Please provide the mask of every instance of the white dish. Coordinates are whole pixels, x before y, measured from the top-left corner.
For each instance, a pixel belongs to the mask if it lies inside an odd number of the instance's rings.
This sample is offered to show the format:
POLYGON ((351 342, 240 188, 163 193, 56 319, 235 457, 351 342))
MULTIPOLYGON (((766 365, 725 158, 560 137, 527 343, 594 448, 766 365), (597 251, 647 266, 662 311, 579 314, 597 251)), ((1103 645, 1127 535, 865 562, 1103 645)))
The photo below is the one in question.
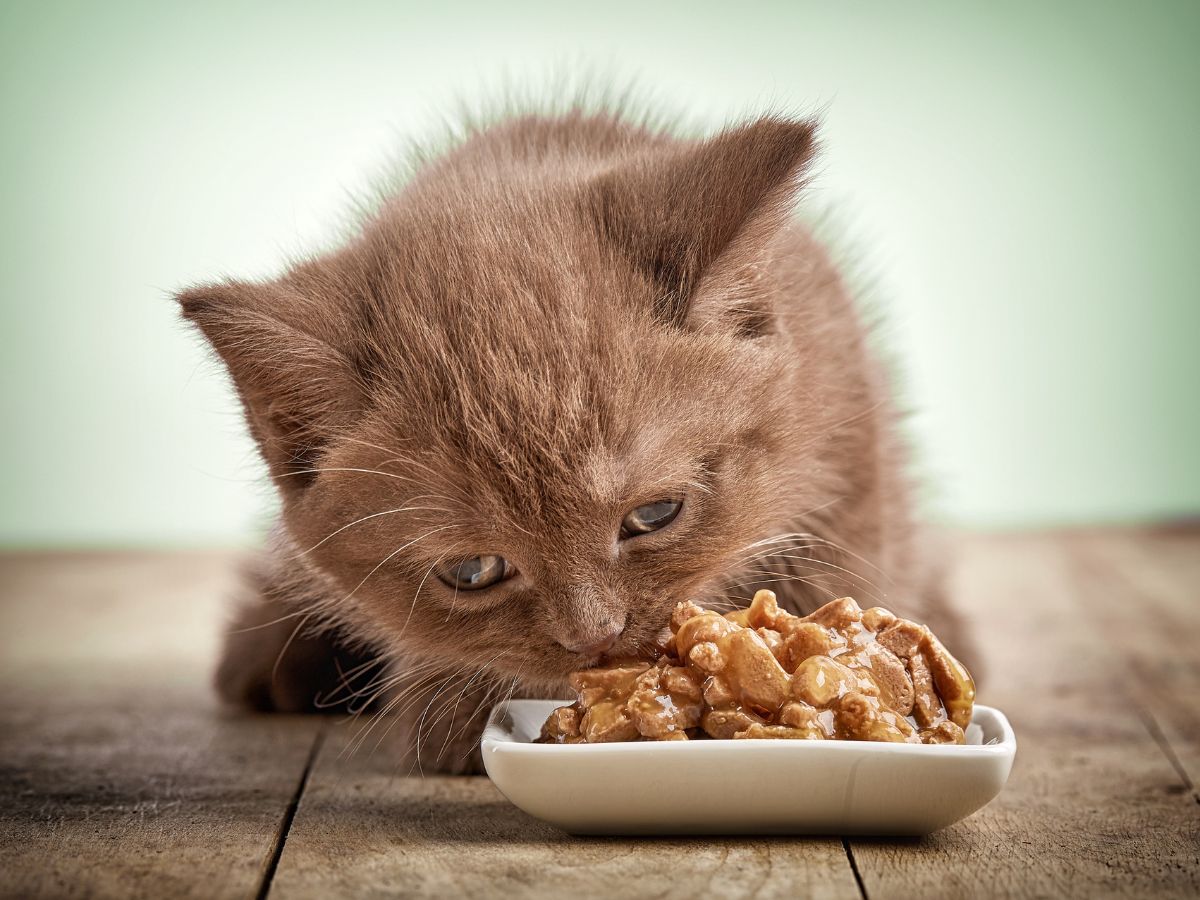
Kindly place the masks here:
POLYGON ((493 709, 481 740, 485 769, 499 790, 522 810, 575 834, 722 834, 745 833, 924 835, 945 827, 982 808, 1002 790, 1013 764, 1017 744, 1009 722, 1000 711, 977 704, 965 746, 919 745, 845 741, 766 740, 711 740, 562 745, 532 743, 549 713, 564 701, 514 700, 493 709))

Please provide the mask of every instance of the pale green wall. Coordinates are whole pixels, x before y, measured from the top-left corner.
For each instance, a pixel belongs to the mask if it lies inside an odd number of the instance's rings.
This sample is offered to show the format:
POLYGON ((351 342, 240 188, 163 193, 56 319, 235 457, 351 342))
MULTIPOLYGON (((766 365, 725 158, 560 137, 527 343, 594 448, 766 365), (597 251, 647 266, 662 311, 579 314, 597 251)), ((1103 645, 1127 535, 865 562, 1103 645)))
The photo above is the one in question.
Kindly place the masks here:
POLYGON ((23 544, 241 542, 260 526, 269 501, 227 387, 174 316, 168 292, 186 282, 226 274, 270 273, 284 256, 332 235, 346 199, 387 158, 399 135, 423 128, 457 95, 478 96, 504 72, 536 83, 550 64, 588 62, 645 84, 714 123, 752 110, 826 108, 826 149, 812 199, 836 208, 870 262, 891 320, 892 341, 907 369, 914 424, 941 515, 972 524, 1026 524, 1143 518, 1200 511, 1197 241, 1200 236, 1200 19, 1196 4, 592 3, 342 3, 5 3, 0 10, 0 333, 2 337, 0 543, 23 544))

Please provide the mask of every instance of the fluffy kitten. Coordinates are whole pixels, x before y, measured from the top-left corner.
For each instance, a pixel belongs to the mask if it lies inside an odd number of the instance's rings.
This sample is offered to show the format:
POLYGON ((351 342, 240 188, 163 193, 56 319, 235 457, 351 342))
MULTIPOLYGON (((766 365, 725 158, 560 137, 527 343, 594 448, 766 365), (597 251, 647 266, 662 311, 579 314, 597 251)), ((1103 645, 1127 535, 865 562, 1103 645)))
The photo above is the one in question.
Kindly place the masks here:
POLYGON ((567 673, 600 657, 646 653, 680 599, 743 600, 758 586, 772 586, 789 609, 802 613, 843 594, 952 629, 915 563, 913 526, 887 389, 846 290, 824 250, 789 216, 814 151, 814 123, 766 117, 697 141, 629 122, 617 113, 519 116, 472 132, 454 148, 424 165, 341 249, 295 265, 274 282, 222 282, 185 291, 178 301, 227 365, 282 501, 282 517, 227 639, 216 683, 225 698, 264 709, 303 710, 323 694, 330 702, 377 697, 396 714, 424 768, 472 772, 482 713, 502 695, 562 696, 567 673))

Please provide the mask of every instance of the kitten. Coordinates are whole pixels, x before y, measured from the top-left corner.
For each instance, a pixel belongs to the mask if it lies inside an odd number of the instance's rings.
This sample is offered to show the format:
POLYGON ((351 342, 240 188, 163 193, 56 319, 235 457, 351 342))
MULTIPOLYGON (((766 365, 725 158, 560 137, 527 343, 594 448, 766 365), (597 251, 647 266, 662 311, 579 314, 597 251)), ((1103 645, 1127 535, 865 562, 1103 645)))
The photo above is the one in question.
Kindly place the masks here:
POLYGON ((951 615, 918 565, 901 453, 883 372, 867 350, 865 330, 828 255, 790 215, 814 153, 814 123, 767 117, 695 141, 633 123, 617 113, 518 116, 472 132, 391 196, 342 249, 312 258, 265 283, 226 282, 188 289, 177 298, 228 368, 283 504, 281 519, 228 634, 216 682, 224 698, 263 709, 299 711, 318 703, 375 700, 393 713, 424 768, 478 771, 477 739, 486 709, 504 695, 563 696, 566 674, 601 658, 649 653, 677 601, 744 602, 757 587, 773 587, 787 608, 801 614, 846 593, 928 622, 958 651, 951 615))

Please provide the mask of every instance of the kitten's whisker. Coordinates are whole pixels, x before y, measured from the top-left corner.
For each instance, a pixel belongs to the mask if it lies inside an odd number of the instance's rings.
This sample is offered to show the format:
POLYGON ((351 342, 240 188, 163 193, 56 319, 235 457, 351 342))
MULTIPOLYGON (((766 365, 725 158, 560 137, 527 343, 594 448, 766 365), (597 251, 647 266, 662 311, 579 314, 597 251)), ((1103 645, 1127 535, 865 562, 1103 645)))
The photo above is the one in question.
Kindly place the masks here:
POLYGON ((830 596, 834 599, 845 596, 865 598, 875 605, 883 605, 883 600, 872 591, 846 582, 838 573, 825 571, 806 566, 793 566, 809 573, 804 575, 798 575, 791 571, 769 570, 760 570, 756 572, 749 572, 739 580, 740 584, 746 587, 768 584, 774 581, 800 581, 826 592, 829 586, 823 583, 818 579, 837 579, 831 583, 838 590, 830 596))
MULTIPOLYGON (((507 703, 512 697, 524 672, 523 665, 518 671, 517 675, 513 676, 503 699, 499 703, 507 703)), ((459 763, 463 761, 474 751, 474 746, 469 746, 459 759, 459 763)), ((464 726, 470 725, 470 719, 464 726)), ((456 733, 455 740, 460 736, 456 733)), ((489 705, 499 705, 496 702, 489 705)), ((502 680, 496 684, 503 684, 502 680)), ((462 730, 460 727, 460 734, 462 730)))
POLYGON ((350 716, 349 722, 357 721, 374 700, 397 685, 408 679, 413 679, 415 684, 419 684, 421 679, 432 670, 444 668, 440 663, 433 661, 407 666, 403 670, 389 672, 379 688, 350 716))
POLYGON ((790 551, 813 549, 819 545, 813 544, 801 544, 794 539, 786 543, 781 542, 778 546, 761 549, 753 553, 747 554, 733 560, 727 565, 727 571, 735 572, 744 567, 790 551))
MULTIPOLYGON (((495 661, 505 654, 506 650, 501 650, 478 669, 464 685, 460 691, 449 714, 452 723, 461 703, 471 686, 480 676, 484 674, 495 661)), ((448 730, 435 761, 440 761, 444 753, 450 737, 450 731, 448 730)))
POLYGON ((461 664, 447 672, 444 661, 435 661, 430 664, 436 668, 431 679, 428 675, 420 681, 408 687, 403 692, 404 705, 397 709, 395 703, 390 704, 387 711, 393 711, 393 719, 385 732, 385 736, 393 728, 400 718, 422 695, 421 691, 430 687, 435 683, 438 675, 446 675, 441 684, 444 686, 450 681, 460 676, 474 665, 475 659, 461 664))
POLYGON ((354 724, 370 708, 372 704, 387 691, 401 680, 401 676, 389 674, 385 677, 376 678, 370 685, 346 698, 346 706, 348 715, 344 721, 347 724, 354 724), (357 707, 353 702, 360 697, 364 697, 357 707))
MULTIPOLYGON (((459 586, 456 580, 450 605, 445 618, 442 624, 448 624, 455 610, 458 596, 459 596, 459 586)), ((415 596, 414 598, 414 605, 415 603, 415 596)))
POLYGON ((794 532, 773 535, 753 542, 744 546, 741 550, 750 550, 757 547, 795 538, 803 537, 807 537, 806 533, 794 532))
MULTIPOLYGON (((837 599, 839 594, 812 580, 815 576, 806 576, 782 573, 772 573, 777 577, 769 578, 754 578, 749 583, 754 585, 767 584, 788 581, 794 581, 803 583, 827 595, 832 599, 837 599)), ((748 603, 752 598, 745 598, 748 603)))
MULTIPOLYGON (((354 526, 366 521, 384 516, 410 511, 435 511, 449 514, 449 511, 441 507, 421 506, 405 506, 378 512, 363 516, 338 528, 307 549, 299 551, 291 558, 295 559, 309 554, 340 533, 354 526)), ((405 502, 410 502, 435 495, 418 495, 405 502)))
POLYGON ((801 544, 793 542, 789 542, 773 549, 769 548, 741 558, 735 561, 734 565, 744 565, 785 552, 792 550, 809 549, 821 546, 817 544, 801 544))
POLYGON ((351 437, 344 435, 339 435, 339 440, 350 442, 373 449, 377 449, 386 454, 394 454, 398 452, 394 449, 385 447, 357 438, 351 437))
POLYGON ((804 561, 840 572, 856 581, 869 591, 876 601, 880 601, 879 586, 870 580, 850 570, 830 562, 809 556, 782 554, 779 557, 783 559, 804 561))
POLYGON ((372 575, 398 554, 435 533, 450 529, 464 527, 458 524, 449 524, 435 528, 397 548, 390 553, 382 560, 357 584, 353 590, 339 601, 339 606, 350 600, 372 575))
MULTIPOLYGON (((341 678, 340 684, 325 696, 318 695, 316 704, 318 708, 327 708, 344 704, 347 706, 347 711, 353 712, 351 705, 356 699, 373 692, 378 695, 377 687, 395 677, 388 669, 386 661, 379 657, 374 657, 345 673, 338 672, 341 678), (370 672, 373 667, 379 667, 380 671, 363 686, 354 689, 352 682, 359 675, 370 672)), ((360 708, 366 708, 375 697, 370 697, 360 708)))
POLYGON ((420 688, 428 687, 432 682, 425 677, 421 678, 412 685, 401 691, 378 713, 356 734, 351 752, 351 757, 359 750, 366 739, 378 724, 407 697, 413 696, 420 688))
POLYGON ((885 579, 892 581, 891 577, 879 567, 864 557, 826 538, 814 534, 810 534, 806 537, 820 542, 839 552, 843 553, 851 557, 873 569, 885 579))
MULTIPOLYGON (((397 638, 398 641, 403 638, 406 633, 419 598, 419 595, 431 573, 441 564, 443 557, 439 556, 429 567, 416 588, 410 608, 397 638)), ((455 598, 457 595, 457 584, 455 590, 455 598)))
POLYGON ((763 579, 755 576, 786 575, 792 574, 792 569, 799 569, 814 572, 809 578, 836 578, 840 581, 841 576, 836 572, 829 572, 816 569, 816 566, 796 565, 785 570, 765 568, 758 566, 753 569, 746 569, 742 581, 756 584, 763 579))
POLYGON ((282 647, 277 656, 271 671, 271 682, 274 683, 277 677, 279 667, 284 656, 300 631, 315 612, 311 611, 303 616, 282 647))
MULTIPOLYGON (((439 752, 438 761, 440 761, 447 748, 459 740, 480 714, 486 714, 495 704, 495 699, 503 689, 504 680, 500 679, 491 679, 488 683, 483 696, 478 699, 476 712, 464 720, 457 730, 450 734, 448 740, 444 742, 443 749, 439 752)), ((473 750, 474 746, 470 745, 461 760, 473 750)))
MULTIPOLYGON (((497 679, 489 687, 483 698, 479 701, 479 710, 484 713, 497 705, 497 698, 504 689, 504 679, 497 679)), ((512 677, 512 681, 507 691, 504 702, 510 699, 518 684, 521 675, 524 671, 523 664, 518 670, 518 674, 512 677)), ((451 739, 451 744, 458 740, 472 723, 472 719, 467 719, 454 734, 451 739)), ((463 755, 459 757, 459 762, 465 759, 475 749, 474 745, 468 745, 463 755)))
MULTIPOLYGON (((736 566, 746 566, 751 562, 776 557, 780 558, 801 559, 843 572, 873 592, 879 591, 879 587, 864 576, 830 562, 810 556, 788 556, 791 551, 816 548, 817 544, 808 544, 800 545, 799 541, 815 541, 836 551, 852 557, 882 574, 881 570, 868 560, 829 540, 810 532, 793 532, 785 535, 777 535, 747 545, 747 549, 758 546, 770 546, 776 544, 793 544, 793 546, 785 546, 761 551, 749 557, 744 557, 736 566)), ((880 595, 872 592, 872 599, 881 602, 880 595)))
MULTIPOLYGON (((376 665, 382 665, 382 661, 377 658, 371 658, 347 671, 342 669, 339 661, 335 655, 334 663, 339 679, 338 684, 329 692, 320 692, 314 698, 314 705, 319 709, 324 709, 339 704, 343 701, 335 698, 344 690, 350 690, 352 686, 351 681, 359 674, 376 665)), ((345 699, 348 701, 358 694, 370 689, 371 682, 365 687, 347 695, 345 699)))
POLYGON ((404 688, 397 694, 389 698, 383 708, 372 714, 372 718, 385 715, 394 705, 393 701, 398 702, 405 696, 423 685, 422 679, 432 673, 435 669, 439 671, 444 668, 436 664, 430 664, 421 668, 397 673, 389 677, 356 711, 350 721, 354 722, 362 716, 372 703, 381 696, 407 681, 413 678, 413 683, 404 688))
POLYGON ((270 627, 293 618, 312 614, 312 610, 304 609, 300 609, 266 622, 251 626, 229 630, 227 634, 242 634, 270 627))
POLYGON ((868 417, 886 405, 888 401, 888 397, 882 397, 874 403, 867 407, 843 419, 836 422, 825 429, 825 434, 831 434, 836 431, 847 426, 855 423, 864 418, 868 417))
POLYGON ((802 520, 816 513, 826 509, 845 499, 845 495, 839 495, 823 503, 813 507, 794 517, 796 520, 802 520))
MULTIPOLYGON (((356 724, 373 702, 386 692, 392 689, 402 682, 405 676, 398 674, 390 676, 379 684, 377 689, 355 709, 347 721, 348 725, 356 724)), ((367 723, 363 723, 355 734, 351 736, 343 750, 343 756, 350 751, 350 747, 367 723)), ((368 716, 368 722, 380 714, 390 706, 391 700, 389 700, 382 709, 368 716)))
POLYGON ((437 698, 445 691, 450 681, 457 677, 460 672, 456 672, 441 682, 437 690, 431 697, 418 717, 415 732, 415 739, 414 743, 416 755, 416 763, 419 774, 423 777, 423 768, 421 762, 421 752, 425 719, 437 698))
POLYGON ((747 559, 755 557, 763 553, 769 553, 780 545, 792 545, 801 540, 808 540, 802 535, 789 533, 777 535, 747 544, 734 553, 735 558, 747 559))
POLYGON ((429 466, 416 460, 412 456, 398 455, 384 460, 377 465, 384 466, 396 462, 400 462, 418 469, 427 473, 435 478, 441 479, 440 473, 429 466))
POLYGON ((318 474, 338 472, 343 473, 353 473, 370 474, 407 481, 415 480, 395 473, 384 472, 374 469, 370 469, 354 467, 315 467, 306 469, 282 473, 274 477, 281 478, 294 477, 304 475, 318 474))

